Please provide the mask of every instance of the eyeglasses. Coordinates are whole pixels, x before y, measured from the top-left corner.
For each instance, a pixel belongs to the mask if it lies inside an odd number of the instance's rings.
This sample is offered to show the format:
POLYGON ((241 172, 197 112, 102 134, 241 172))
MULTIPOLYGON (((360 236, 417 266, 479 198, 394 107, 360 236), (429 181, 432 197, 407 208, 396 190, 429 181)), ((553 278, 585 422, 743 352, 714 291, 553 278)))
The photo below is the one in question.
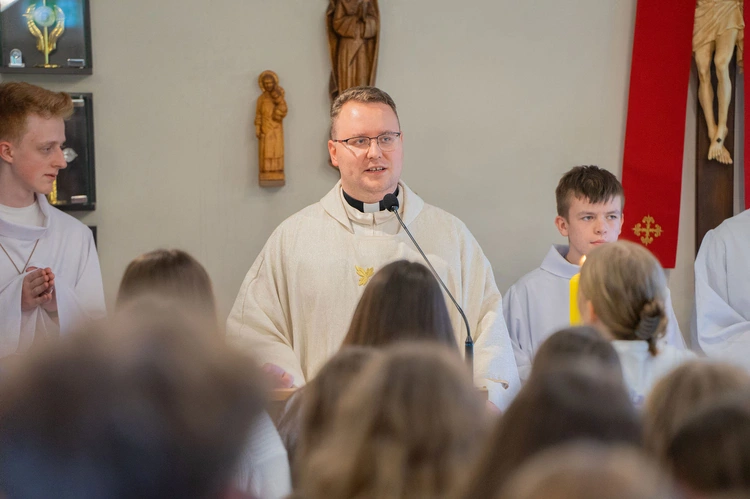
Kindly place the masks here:
POLYGON ((377 144, 382 151, 392 151, 398 146, 398 140, 402 133, 403 132, 386 132, 374 137, 354 137, 340 140, 332 139, 333 142, 342 143, 351 148, 362 151, 369 149, 372 140, 376 140, 377 144))

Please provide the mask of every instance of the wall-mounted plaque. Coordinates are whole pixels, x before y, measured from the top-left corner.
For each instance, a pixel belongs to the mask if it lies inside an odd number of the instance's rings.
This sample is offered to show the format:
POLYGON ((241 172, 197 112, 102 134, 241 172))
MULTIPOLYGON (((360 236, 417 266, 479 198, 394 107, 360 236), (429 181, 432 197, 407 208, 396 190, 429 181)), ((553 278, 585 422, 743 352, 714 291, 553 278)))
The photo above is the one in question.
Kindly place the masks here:
POLYGON ((90 30, 89 0, 5 0, 0 3, 0 50, 2 57, 1 73, 12 73, 92 74, 92 66, 90 30), (18 54, 22 54, 23 62, 17 59, 18 54))
POLYGON ((95 209, 96 197, 95 180, 94 135, 93 110, 93 103, 92 94, 88 93, 81 94, 71 94, 74 104, 74 114, 65 124, 66 141, 63 151, 68 166, 60 171, 48 198, 51 204, 64 211, 90 211, 95 209))

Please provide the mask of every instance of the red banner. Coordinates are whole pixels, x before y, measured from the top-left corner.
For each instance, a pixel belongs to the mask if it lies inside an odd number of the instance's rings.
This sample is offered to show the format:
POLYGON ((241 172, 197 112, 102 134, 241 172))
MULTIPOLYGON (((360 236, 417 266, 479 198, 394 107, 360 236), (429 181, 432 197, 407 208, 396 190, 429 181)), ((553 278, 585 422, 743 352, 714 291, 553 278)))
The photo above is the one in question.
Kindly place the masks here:
MULTIPOLYGON (((750 156, 748 152, 750 149, 750 135, 747 131, 750 124, 750 99, 748 99, 748 92, 750 92, 750 66, 746 61, 745 64, 743 78, 745 98, 744 99, 744 135, 743 146, 744 192, 744 209, 750 209, 750 156)), ((745 35, 743 42, 743 59, 750 56, 750 36, 745 35)), ((745 33, 750 27, 750 8, 743 8, 743 12, 745 27, 745 33)))
POLYGON ((644 245, 655 254, 665 268, 675 268, 679 221, 687 98, 692 58, 692 35, 696 1, 684 0, 638 0, 632 57, 622 179, 626 199, 624 224, 621 237, 644 245))

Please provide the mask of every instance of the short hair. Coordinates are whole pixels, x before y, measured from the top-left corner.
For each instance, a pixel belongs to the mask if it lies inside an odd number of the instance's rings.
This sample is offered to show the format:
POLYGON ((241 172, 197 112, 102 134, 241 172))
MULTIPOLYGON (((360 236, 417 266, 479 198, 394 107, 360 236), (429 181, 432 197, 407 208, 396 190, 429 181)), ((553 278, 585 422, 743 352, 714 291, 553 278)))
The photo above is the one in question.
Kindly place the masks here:
POLYGON ((125 303, 146 294, 160 295, 177 302, 184 309, 196 315, 204 315, 211 325, 217 324, 217 314, 213 287, 209 276, 205 269, 196 259, 186 252, 178 249, 158 249, 140 255, 129 263, 121 280, 115 307, 120 308, 125 303))
POLYGON ((639 415, 633 405, 622 381, 596 364, 581 362, 577 365, 561 364, 531 377, 513 401, 490 437, 482 459, 470 479, 464 498, 478 499, 494 497, 512 474, 524 463, 543 450, 565 443, 580 440, 586 440, 608 444, 640 445, 641 439, 641 427, 639 415))
POLYGON ((330 138, 333 138, 336 120, 345 104, 349 102, 354 102, 370 104, 379 103, 388 105, 393 111, 400 124, 395 103, 388 93, 378 88, 370 86, 351 87, 340 94, 332 103, 330 111, 330 138))
POLYGON ((557 212, 560 217, 568 218, 572 198, 588 200, 591 204, 605 203, 619 196, 624 201, 624 191, 621 183, 611 172, 593 165, 588 166, 576 166, 564 174, 561 178, 556 189, 557 212))
POLYGON ((539 348, 533 360, 531 377, 562 363, 577 363, 581 361, 595 362, 614 376, 622 379, 622 367, 617 352, 609 341, 605 339, 599 331, 589 326, 577 326, 558 331, 545 340, 539 348))
POLYGON ((68 119, 73 113, 73 104, 70 95, 64 92, 53 92, 44 88, 24 82, 8 82, 0 84, 0 140, 16 141, 22 138, 26 131, 27 119, 28 115, 37 115, 45 119, 56 118, 68 119))
POLYGON ((582 295, 591 302, 596 315, 617 340, 643 340, 647 342, 652 355, 657 355, 657 342, 665 333, 668 320, 665 307, 666 291, 666 279, 663 269, 652 253, 642 246, 628 241, 619 241, 602 245, 592 250, 581 268, 579 289, 582 295))
POLYGON ((370 280, 358 304, 343 344, 349 346, 383 346, 397 341, 408 340, 433 340, 457 348, 457 343, 441 288, 432 273, 422 264, 405 260, 401 260, 391 263, 379 270, 370 280))
POLYGON ((4 379, 0 388, 0 487, 6 497, 55 497, 61 499, 91 497, 156 499, 164 497, 209 498, 231 485, 231 473, 239 458, 253 419, 262 411, 264 403, 260 371, 253 362, 219 341, 200 334, 185 334, 194 326, 182 316, 156 309, 160 313, 145 313, 120 316, 117 321, 97 325, 87 332, 62 339, 35 351, 19 371, 4 379))
POLYGON ((670 480, 656 465, 634 447, 624 446, 607 447, 588 443, 573 443, 545 451, 525 464, 511 479, 499 494, 498 499, 669 499, 678 497, 670 480))
POLYGON ((675 479, 679 484, 701 494, 707 494, 742 490, 746 494, 750 493, 750 402, 746 396, 742 397, 736 396, 712 404, 694 413, 683 421, 669 442, 666 451, 666 458, 675 479))
POLYGON ((296 482, 299 468, 305 465, 310 455, 329 435, 336 409, 340 399, 346 392, 353 380, 371 360, 379 355, 380 351, 372 348, 351 346, 343 348, 327 362, 310 382, 298 390, 290 401, 279 423, 279 431, 286 443, 294 481, 296 482))
POLYGON ((486 404, 473 385, 469 371, 459 357, 443 345, 416 342, 411 344, 394 345, 386 350, 384 355, 372 360, 357 377, 339 402, 330 435, 310 457, 301 475, 300 495, 309 499, 363 497, 381 498, 444 497, 475 458, 486 429, 486 404))
POLYGON ((736 366, 719 362, 703 360, 693 360, 679 366, 657 382, 646 399, 643 416, 644 426, 644 447, 659 460, 664 461, 668 441, 672 437, 682 421, 698 408, 719 400, 735 392, 750 391, 750 375, 743 369, 736 366))

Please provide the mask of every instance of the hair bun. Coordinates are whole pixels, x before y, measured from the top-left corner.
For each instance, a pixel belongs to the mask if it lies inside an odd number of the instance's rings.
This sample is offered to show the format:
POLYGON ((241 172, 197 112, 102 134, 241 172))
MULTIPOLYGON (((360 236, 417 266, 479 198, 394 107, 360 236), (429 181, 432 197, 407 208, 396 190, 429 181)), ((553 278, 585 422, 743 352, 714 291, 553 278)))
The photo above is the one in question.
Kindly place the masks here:
POLYGON ((665 315, 663 306, 659 302, 652 300, 644 305, 640 315, 640 319, 635 331, 635 336, 639 339, 648 341, 653 338, 654 335, 658 330, 665 315))

